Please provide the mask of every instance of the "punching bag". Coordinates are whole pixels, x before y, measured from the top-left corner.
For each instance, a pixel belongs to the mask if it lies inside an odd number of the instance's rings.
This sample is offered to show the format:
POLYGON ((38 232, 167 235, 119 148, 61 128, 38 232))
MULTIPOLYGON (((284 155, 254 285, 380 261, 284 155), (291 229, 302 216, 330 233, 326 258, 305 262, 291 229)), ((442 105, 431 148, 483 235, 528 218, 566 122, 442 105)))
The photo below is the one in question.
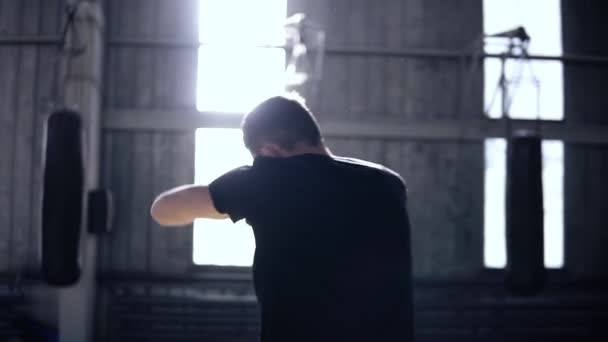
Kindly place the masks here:
POLYGON ((543 217, 542 171, 541 140, 537 135, 527 132, 515 132, 508 143, 506 206, 506 225, 507 257, 506 284, 508 289, 512 294, 522 296, 532 296, 541 292, 545 283, 543 217))
POLYGON ((43 279, 49 284, 55 286, 70 286, 77 282, 81 273, 79 258, 80 230, 81 229, 84 194, 84 177, 82 147, 82 126, 79 114, 69 110, 63 110, 52 113, 47 122, 44 161, 42 219, 42 271, 43 279))

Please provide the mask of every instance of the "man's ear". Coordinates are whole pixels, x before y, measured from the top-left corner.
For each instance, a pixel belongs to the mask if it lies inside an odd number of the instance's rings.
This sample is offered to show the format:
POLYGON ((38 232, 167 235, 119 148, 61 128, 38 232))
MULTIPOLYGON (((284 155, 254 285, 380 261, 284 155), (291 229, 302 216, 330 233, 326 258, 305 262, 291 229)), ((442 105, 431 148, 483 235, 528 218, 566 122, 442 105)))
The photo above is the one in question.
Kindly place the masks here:
POLYGON ((260 149, 260 155, 264 156, 275 157, 283 157, 287 156, 287 152, 276 144, 264 144, 260 149))

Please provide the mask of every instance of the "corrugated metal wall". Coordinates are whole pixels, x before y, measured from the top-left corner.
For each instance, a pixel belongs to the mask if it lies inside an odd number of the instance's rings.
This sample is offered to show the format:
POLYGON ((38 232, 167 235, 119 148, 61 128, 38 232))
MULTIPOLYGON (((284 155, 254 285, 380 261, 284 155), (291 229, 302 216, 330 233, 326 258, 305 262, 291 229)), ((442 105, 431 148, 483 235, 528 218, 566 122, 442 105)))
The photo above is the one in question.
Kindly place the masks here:
MULTIPOLYGON (((0 256, 0 273, 29 271, 37 265, 40 238, 42 163, 42 141, 43 125, 46 118, 56 106, 61 74, 57 62, 58 47, 35 45, 11 46, 0 45, 0 256)), ((43 35, 58 35, 61 31, 62 0, 27 0, 21 1, 1 0, 0 5, 0 37, 29 37, 43 35)))
MULTIPOLYGON (((103 184, 114 191, 116 203, 116 221, 111 234, 100 238, 99 270, 103 272, 118 271, 167 273, 185 273, 191 264, 192 230, 188 228, 173 231, 162 228, 152 221, 149 215, 149 206, 156 195, 167 188, 194 181, 194 129, 190 132, 134 131, 121 131, 105 130, 103 137, 103 184)), ((167 110, 170 116, 173 110, 193 109, 195 105, 197 51, 192 49, 179 49, 136 47, 127 45, 120 46, 109 44, 106 53, 104 96, 104 109, 167 110)), ((152 40, 198 41, 198 1, 194 0, 176 2, 167 0, 121 1, 107 1, 107 39, 111 41, 117 38, 127 39, 152 40)))
MULTIPOLYGON (((608 145, 572 144, 565 147, 565 239, 566 243, 565 264, 569 272, 578 277, 583 278, 606 276, 608 269, 608 212, 608 176, 608 145)), ((608 98, 605 93, 608 83, 608 65, 599 66, 592 64, 577 64, 564 66, 564 101, 565 119, 569 122, 608 125, 608 98)), ((603 34, 605 30, 605 19, 608 14, 608 3, 599 1, 582 2, 573 0, 563 0, 562 5, 563 53, 585 55, 608 56, 608 44, 603 34)))

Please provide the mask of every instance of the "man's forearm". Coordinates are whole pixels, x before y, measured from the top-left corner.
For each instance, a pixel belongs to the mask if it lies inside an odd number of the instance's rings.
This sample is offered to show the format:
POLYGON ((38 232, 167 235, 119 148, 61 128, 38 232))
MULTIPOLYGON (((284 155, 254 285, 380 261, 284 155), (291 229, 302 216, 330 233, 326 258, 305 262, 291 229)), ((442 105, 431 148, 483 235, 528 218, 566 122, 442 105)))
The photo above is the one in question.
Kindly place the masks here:
POLYGON ((164 226, 179 226, 191 224, 197 218, 225 219, 226 215, 221 214, 216 211, 211 200, 208 187, 200 185, 189 184, 180 186, 161 193, 155 200, 151 208, 151 214, 155 221, 164 226))
POLYGON ((158 224, 165 226, 174 226, 187 225, 192 223, 194 218, 184 214, 180 204, 184 201, 184 193, 193 185, 184 185, 169 190, 162 193, 155 199, 151 207, 151 215, 158 224))

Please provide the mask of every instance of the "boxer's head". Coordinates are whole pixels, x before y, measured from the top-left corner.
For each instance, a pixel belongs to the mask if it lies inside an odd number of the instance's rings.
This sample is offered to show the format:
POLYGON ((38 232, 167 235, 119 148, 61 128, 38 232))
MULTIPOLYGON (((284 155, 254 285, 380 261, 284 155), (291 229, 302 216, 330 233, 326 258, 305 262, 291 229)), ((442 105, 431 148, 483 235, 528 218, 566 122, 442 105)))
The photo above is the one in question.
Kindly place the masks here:
POLYGON ((312 113, 297 99, 280 96, 276 96, 265 100, 244 117, 242 127, 245 145, 251 151, 252 155, 275 156, 279 157, 317 151, 321 153, 325 150, 318 125, 312 113))

